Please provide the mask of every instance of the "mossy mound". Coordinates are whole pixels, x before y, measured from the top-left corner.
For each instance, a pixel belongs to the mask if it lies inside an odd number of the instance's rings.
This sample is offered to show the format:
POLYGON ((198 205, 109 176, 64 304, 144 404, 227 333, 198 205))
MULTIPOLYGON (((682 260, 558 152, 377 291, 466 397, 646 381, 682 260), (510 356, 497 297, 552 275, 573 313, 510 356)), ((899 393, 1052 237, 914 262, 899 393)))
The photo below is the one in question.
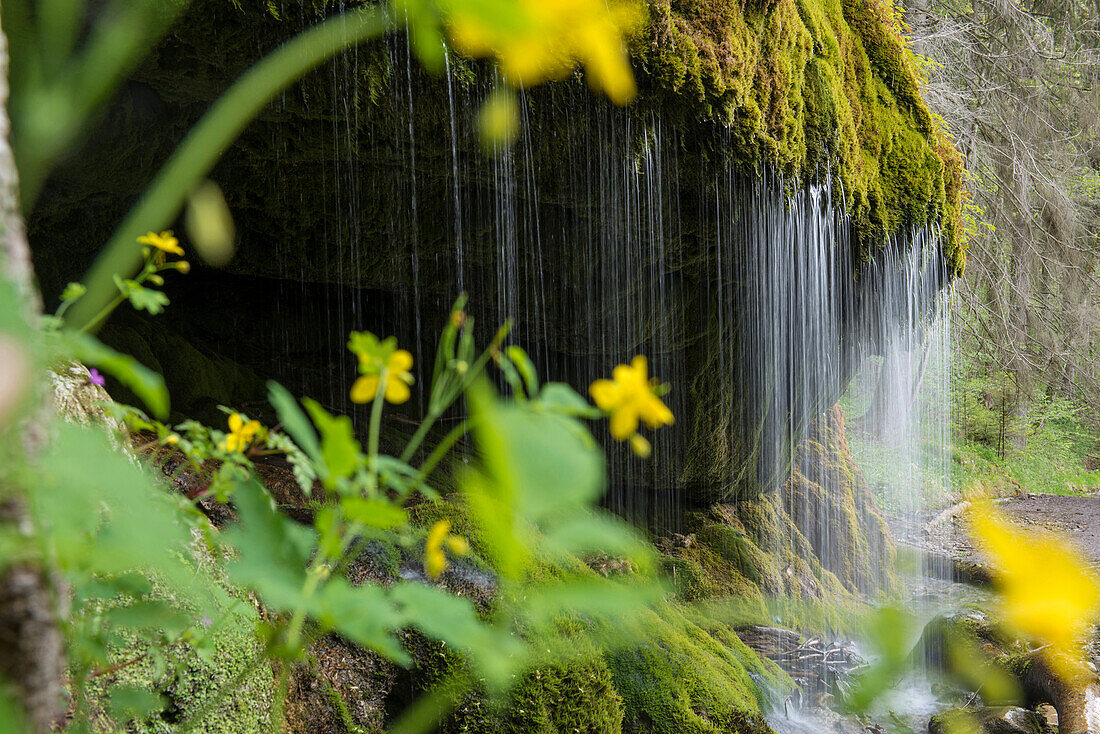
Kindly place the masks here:
MULTIPOLYGON (((206 638, 198 647, 185 639, 169 645, 153 645, 124 634, 112 651, 113 669, 91 681, 89 703, 97 731, 116 731, 120 727, 133 734, 157 734, 200 715, 202 719, 190 730, 199 734, 268 734, 271 730, 276 684, 272 668, 262 657, 263 649, 254 632, 256 613, 251 600, 233 591, 224 601, 231 605, 219 620, 209 620, 213 625, 203 633, 206 638), (109 713, 121 706, 126 691, 135 689, 160 696, 164 707, 146 717, 127 721, 109 713), (222 696, 223 690, 236 682, 237 687, 230 696, 222 696)), ((225 579, 201 568, 197 575, 214 589, 228 588, 225 579)), ((187 601, 161 594, 182 612, 198 614, 187 601)))
POLYGON ((685 618, 673 606, 650 614, 644 622, 650 636, 638 646, 613 651, 607 656, 616 689, 622 697, 625 711, 622 731, 634 734, 652 734, 670 732, 693 734, 736 732, 747 734, 770 732, 761 712, 771 707, 770 695, 780 695, 791 687, 789 679, 770 662, 760 659, 730 632, 709 632, 685 618))
MULTIPOLYGON (((617 734, 622 731, 623 711, 622 699, 613 685, 610 670, 599 653, 579 655, 570 661, 532 668, 515 684, 503 700, 493 700, 481 686, 467 694, 443 720, 437 730, 442 734, 465 732, 472 734, 553 734, 578 731, 596 734, 617 734)), ((388 711, 393 715, 466 667, 464 660, 442 644, 412 633, 405 636, 405 646, 414 660, 413 667, 399 676, 387 700, 388 711)))

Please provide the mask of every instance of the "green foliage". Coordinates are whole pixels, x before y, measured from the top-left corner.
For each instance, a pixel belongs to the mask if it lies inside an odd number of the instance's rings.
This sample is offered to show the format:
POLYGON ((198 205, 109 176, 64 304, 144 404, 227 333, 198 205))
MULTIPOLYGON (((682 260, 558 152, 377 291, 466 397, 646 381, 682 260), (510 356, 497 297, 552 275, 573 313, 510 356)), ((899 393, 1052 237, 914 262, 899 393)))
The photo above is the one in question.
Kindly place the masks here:
POLYGON ((1088 492, 1100 486, 1100 438, 1089 420, 1090 412, 1085 403, 1064 398, 1040 384, 1023 385, 1010 373, 988 371, 974 358, 964 354, 956 365, 953 394, 953 411, 956 418, 954 455, 956 487, 965 494, 1005 495, 1019 491, 1058 494, 1088 492))

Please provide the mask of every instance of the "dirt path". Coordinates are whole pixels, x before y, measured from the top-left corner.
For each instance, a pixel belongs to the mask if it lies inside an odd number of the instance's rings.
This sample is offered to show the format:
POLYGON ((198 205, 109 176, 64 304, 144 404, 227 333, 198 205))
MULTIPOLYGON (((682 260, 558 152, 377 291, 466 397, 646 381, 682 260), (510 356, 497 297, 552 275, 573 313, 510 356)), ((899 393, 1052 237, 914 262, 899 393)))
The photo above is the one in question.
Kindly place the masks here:
MULTIPOLYGON (((1034 494, 1022 494, 996 502, 1000 510, 1025 528, 1043 529, 1053 531, 1067 538, 1076 545, 1091 565, 1100 569, 1100 496, 1073 496, 1034 494)), ((965 560, 982 561, 966 533, 964 516, 959 514, 945 520, 928 529, 909 527, 900 532, 901 543, 919 546, 965 560)))

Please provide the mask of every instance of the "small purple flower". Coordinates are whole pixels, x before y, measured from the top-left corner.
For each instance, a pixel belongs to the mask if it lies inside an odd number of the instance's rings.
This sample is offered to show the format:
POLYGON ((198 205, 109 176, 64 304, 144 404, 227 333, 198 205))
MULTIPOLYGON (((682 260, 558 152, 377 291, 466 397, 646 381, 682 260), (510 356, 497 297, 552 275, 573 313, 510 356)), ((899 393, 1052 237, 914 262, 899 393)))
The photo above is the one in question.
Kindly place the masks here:
POLYGON ((91 368, 89 371, 89 383, 96 386, 105 387, 105 378, 96 368, 91 368))
POLYGON ((212 620, 207 616, 201 616, 200 621, 203 627, 209 628, 212 624, 212 620))

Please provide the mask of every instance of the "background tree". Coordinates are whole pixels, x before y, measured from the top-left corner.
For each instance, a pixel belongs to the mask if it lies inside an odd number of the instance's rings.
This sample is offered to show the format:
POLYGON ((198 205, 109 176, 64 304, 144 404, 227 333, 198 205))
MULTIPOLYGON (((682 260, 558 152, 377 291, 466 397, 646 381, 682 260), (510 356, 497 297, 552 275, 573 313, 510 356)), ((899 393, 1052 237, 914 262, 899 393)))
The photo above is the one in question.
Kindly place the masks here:
POLYGON ((905 0, 915 48, 927 58, 928 103, 945 121, 967 159, 973 201, 969 210, 973 237, 968 254, 967 275, 957 287, 958 349, 964 388, 970 386, 979 411, 959 416, 967 433, 995 444, 1004 456, 1005 448, 1021 448, 1053 406, 1071 406, 1095 428, 1100 424, 1100 82, 1100 2, 1095 0, 905 0))

